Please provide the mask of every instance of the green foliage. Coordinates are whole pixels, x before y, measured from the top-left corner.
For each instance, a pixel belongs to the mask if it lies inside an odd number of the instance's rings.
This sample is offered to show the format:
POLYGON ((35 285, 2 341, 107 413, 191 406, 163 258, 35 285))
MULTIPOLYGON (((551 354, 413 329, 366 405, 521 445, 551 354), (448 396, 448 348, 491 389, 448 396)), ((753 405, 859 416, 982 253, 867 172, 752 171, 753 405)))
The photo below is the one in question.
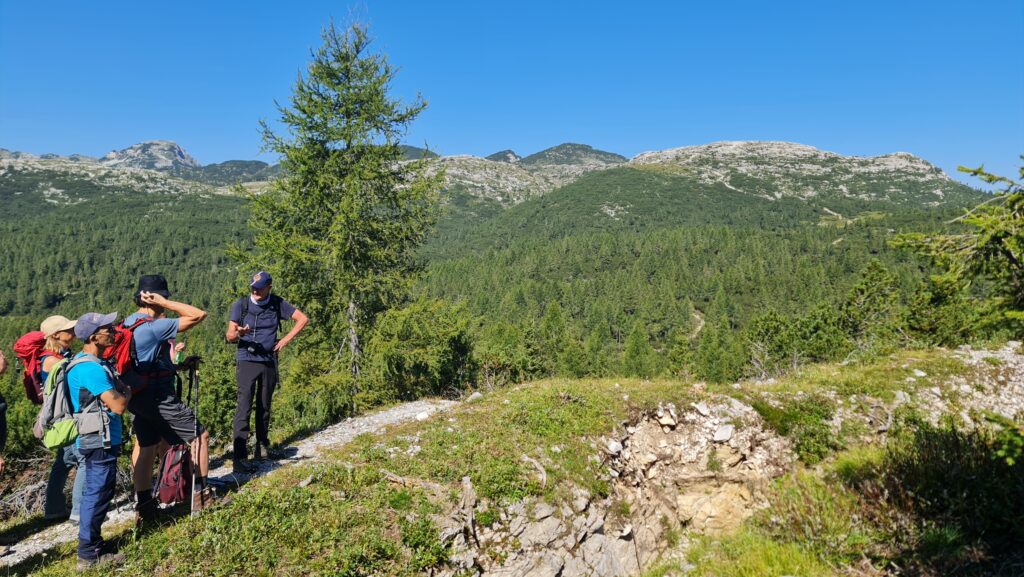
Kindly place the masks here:
POLYGON ((462 307, 449 305, 443 301, 430 299, 419 299, 400 309, 390 309, 380 317, 371 339, 367 361, 368 374, 375 387, 370 393, 374 398, 364 399, 371 404, 399 400, 410 400, 421 396, 457 393, 467 386, 475 376, 476 369, 469 332, 470 320, 462 307))
POLYGON ((793 323, 772 309, 760 316, 755 318, 747 328, 746 337, 750 360, 754 374, 761 378, 777 376, 798 364, 800 356, 798 336, 793 323))
POLYGON ((943 270, 939 283, 954 285, 964 290, 974 287, 985 300, 985 307, 993 312, 992 331, 1007 331, 1012 335, 1020 335, 1024 329, 1024 183, 1024 165, 1017 181, 986 172, 983 167, 972 169, 960 167, 961 171, 973 175, 990 184, 1002 187, 996 195, 964 214, 959 220, 969 228, 969 232, 958 234, 903 234, 894 239, 893 246, 910 249, 928 258, 943 270))
POLYGON ((835 412, 834 402, 820 395, 798 395, 794 398, 781 404, 768 402, 760 399, 752 399, 751 404, 772 428, 782 435, 792 438, 794 442, 794 449, 801 460, 810 465, 815 464, 840 447, 840 442, 832 432, 828 424, 835 412))
POLYGON ((622 371, 625 376, 649 378, 654 375, 653 358, 654 352, 649 342, 647 333, 640 323, 635 323, 626 341, 622 364, 622 371))
POLYGON ((433 223, 440 177, 425 177, 425 161, 404 163, 399 139, 426 104, 418 98, 408 107, 388 95, 395 73, 383 55, 370 52, 370 39, 365 27, 358 24, 339 32, 332 23, 322 32, 323 45, 316 50, 305 75, 296 80, 290 107, 278 107, 288 134, 277 134, 264 122, 263 133, 266 147, 282 156, 283 175, 268 192, 250 197, 255 251, 233 250, 233 256, 251 269, 268 269, 285 288, 285 295, 301 305, 315 322, 311 326, 321 342, 331 344, 355 377, 360 371, 363 344, 377 316, 405 296, 415 268, 412 250, 422 242, 433 223))
POLYGON ((852 287, 839 307, 839 325, 855 346, 855 352, 863 354, 876 354, 889 351, 897 344, 900 326, 899 291, 896 277, 877 260, 872 260, 862 272, 859 281, 852 287))
POLYGON ((1024 423, 1011 420, 994 413, 985 415, 985 420, 996 427, 995 450, 996 456, 1002 459, 1010 466, 1016 466, 1024 453, 1024 423))
POLYGON ((518 382, 536 373, 536 358, 532 333, 523 331, 513 324, 499 320, 486 325, 483 330, 483 335, 475 350, 475 355, 480 364, 480 377, 482 384, 490 388, 513 382, 518 382))

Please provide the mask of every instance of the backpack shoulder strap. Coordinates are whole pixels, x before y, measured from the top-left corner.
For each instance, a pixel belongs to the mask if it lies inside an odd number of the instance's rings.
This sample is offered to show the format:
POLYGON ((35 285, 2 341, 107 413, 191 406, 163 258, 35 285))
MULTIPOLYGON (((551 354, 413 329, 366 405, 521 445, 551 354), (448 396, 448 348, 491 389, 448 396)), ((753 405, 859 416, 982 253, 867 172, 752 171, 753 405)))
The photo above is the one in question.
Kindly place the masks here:
POLYGON ((283 298, 275 294, 271 294, 270 297, 269 308, 274 312, 276 324, 276 331, 280 331, 281 319, 281 303, 283 302, 283 298))

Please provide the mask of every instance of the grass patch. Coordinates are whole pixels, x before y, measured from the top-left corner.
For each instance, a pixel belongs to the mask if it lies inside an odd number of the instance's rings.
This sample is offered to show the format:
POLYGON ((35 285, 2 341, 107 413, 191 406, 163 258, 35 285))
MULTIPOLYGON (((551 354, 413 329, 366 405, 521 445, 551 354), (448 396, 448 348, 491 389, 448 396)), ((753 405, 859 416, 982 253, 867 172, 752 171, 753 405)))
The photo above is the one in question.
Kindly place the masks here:
POLYGON ((698 540, 688 553, 688 561, 695 567, 686 575, 697 577, 759 577, 791 575, 805 577, 830 577, 836 574, 813 553, 796 544, 779 542, 752 530, 742 530, 736 534, 714 541, 707 539, 698 540))

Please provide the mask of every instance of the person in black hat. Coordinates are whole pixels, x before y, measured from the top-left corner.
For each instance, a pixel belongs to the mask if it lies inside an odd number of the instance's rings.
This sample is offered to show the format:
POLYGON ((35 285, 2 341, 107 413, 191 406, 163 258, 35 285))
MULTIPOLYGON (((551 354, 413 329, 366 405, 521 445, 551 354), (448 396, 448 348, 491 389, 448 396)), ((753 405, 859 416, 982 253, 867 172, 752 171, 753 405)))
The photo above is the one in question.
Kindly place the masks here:
POLYGON ((197 502, 193 504, 193 511, 208 505, 212 495, 206 488, 208 472, 208 434, 193 411, 175 395, 175 373, 178 368, 172 361, 171 343, 179 333, 189 330, 207 318, 206 312, 191 305, 171 300, 166 279, 160 275, 145 275, 140 278, 135 300, 140 309, 124 319, 123 324, 127 328, 139 324, 133 331, 133 339, 137 355, 137 366, 124 375, 125 382, 132 387, 133 396, 128 408, 133 415, 133 432, 137 439, 138 450, 133 453, 133 480, 137 496, 138 523, 143 524, 156 517, 156 503, 152 496, 153 468, 158 446, 162 439, 171 445, 190 443, 197 472, 197 502), (166 318, 167 310, 177 314, 179 318, 166 318))
POLYGON ((252 469, 248 462, 247 441, 250 430, 249 421, 255 399, 256 411, 256 437, 255 456, 260 459, 264 450, 269 458, 280 458, 280 452, 270 450, 269 433, 272 396, 278 381, 277 353, 291 342, 308 323, 308 317, 293 305, 276 295, 272 295, 272 277, 267 271, 260 271, 251 278, 249 295, 233 303, 225 336, 228 342, 238 344, 236 359, 236 376, 238 384, 238 401, 233 426, 233 467, 236 472, 248 472, 252 469), (294 320, 295 324, 283 338, 277 338, 281 320, 294 320))

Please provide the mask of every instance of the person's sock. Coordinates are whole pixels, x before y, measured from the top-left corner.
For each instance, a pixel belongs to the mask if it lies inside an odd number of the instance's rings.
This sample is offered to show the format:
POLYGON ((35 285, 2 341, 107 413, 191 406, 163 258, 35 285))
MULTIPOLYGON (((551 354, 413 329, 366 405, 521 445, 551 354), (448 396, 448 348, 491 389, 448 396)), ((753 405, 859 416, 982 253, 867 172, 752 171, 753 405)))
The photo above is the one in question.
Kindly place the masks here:
POLYGON ((197 481, 198 479, 199 486, 201 489, 206 487, 207 485, 207 481, 208 477, 206 476, 197 476, 197 481))
POLYGON ((137 502, 140 505, 152 499, 152 492, 151 488, 146 490, 136 492, 137 502))

